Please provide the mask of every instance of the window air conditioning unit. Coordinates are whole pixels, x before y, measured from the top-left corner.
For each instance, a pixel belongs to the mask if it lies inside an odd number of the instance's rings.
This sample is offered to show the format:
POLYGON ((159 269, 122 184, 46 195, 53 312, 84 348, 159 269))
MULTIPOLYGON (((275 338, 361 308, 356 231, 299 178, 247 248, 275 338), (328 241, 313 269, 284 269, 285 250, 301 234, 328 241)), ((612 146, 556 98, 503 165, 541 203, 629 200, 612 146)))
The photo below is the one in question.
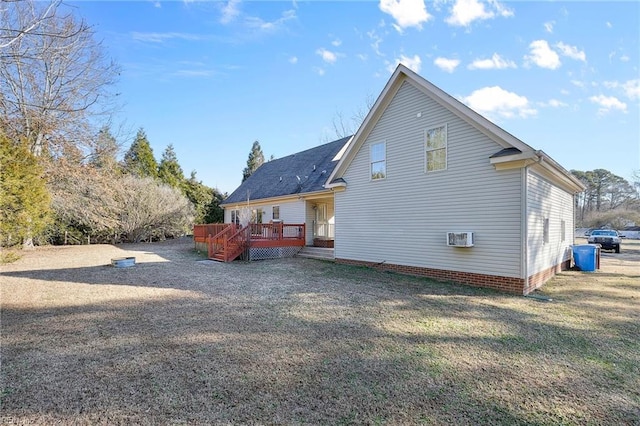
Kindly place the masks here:
POLYGON ((474 244, 473 239, 473 232, 447 232, 447 245, 455 247, 473 247, 474 244))

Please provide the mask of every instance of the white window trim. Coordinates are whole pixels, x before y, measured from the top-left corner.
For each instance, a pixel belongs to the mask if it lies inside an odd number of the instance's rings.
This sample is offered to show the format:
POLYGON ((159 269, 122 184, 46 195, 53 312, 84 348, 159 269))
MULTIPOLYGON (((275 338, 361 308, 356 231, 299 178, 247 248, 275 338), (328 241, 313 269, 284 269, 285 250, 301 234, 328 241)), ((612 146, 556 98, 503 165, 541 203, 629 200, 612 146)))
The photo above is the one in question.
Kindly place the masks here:
MULTIPOLYGON (((378 141, 379 142, 370 143, 369 148, 369 181, 381 181, 385 180, 388 174, 387 169, 387 157, 386 144, 386 140, 378 141), (384 148, 384 162, 385 176, 381 178, 373 178, 373 172, 372 168, 374 163, 373 161, 372 154, 373 147, 380 144, 382 144, 384 148)), ((377 163, 381 161, 375 162, 377 163)))
MULTIPOLYGON (((424 142, 423 144, 424 148, 424 173, 435 173, 445 171, 448 169, 448 123, 442 124, 430 127, 424 130, 423 138, 424 142), (444 127, 445 137, 445 144, 444 148, 445 152, 445 166, 443 169, 433 170, 432 171, 428 170, 428 152, 437 150, 436 149, 427 149, 427 132, 436 129, 441 128, 444 127)), ((441 149, 443 148, 438 148, 438 150, 441 149)))
POLYGON ((280 205, 273 205, 272 208, 272 220, 280 220, 280 205), (274 211, 277 207, 278 211, 278 218, 274 218, 274 211))

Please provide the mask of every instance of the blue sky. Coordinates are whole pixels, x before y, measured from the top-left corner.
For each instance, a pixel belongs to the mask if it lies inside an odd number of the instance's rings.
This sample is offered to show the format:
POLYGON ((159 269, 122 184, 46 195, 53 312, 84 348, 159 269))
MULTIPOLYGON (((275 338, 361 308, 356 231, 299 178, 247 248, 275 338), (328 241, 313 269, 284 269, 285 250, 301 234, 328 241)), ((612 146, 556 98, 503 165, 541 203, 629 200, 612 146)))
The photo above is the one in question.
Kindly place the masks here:
POLYGON ((347 119, 379 94, 399 61, 531 146, 544 151, 568 169, 590 170, 602 167, 628 179, 640 166, 640 2, 507 2, 472 0, 439 1, 399 0, 335 2, 321 1, 296 2, 258 1, 198 2, 191 1, 77 1, 69 4, 95 28, 109 54, 123 67, 118 89, 123 106, 118 119, 134 130, 143 126, 158 160, 166 146, 172 143, 187 177, 193 169, 205 184, 230 193, 239 185, 252 143, 258 139, 266 156, 280 157, 336 139, 332 123, 340 113, 347 119))

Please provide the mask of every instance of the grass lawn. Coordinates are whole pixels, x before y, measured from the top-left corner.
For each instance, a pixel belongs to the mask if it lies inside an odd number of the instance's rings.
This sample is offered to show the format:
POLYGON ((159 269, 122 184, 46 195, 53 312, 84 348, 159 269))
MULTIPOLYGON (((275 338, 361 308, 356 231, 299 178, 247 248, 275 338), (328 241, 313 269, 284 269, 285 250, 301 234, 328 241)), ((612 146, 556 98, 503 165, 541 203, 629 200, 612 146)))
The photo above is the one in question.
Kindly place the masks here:
POLYGON ((553 300, 546 301, 308 259, 297 259, 225 264, 202 261, 186 240, 154 244, 46 248, 27 253, 15 263, 0 265, 1 331, 1 424, 435 424, 640 424, 640 242, 624 241, 621 254, 603 253, 601 270, 595 273, 566 272, 553 279, 537 294, 553 300), (108 266, 112 257, 136 256, 134 268, 119 269, 108 266))

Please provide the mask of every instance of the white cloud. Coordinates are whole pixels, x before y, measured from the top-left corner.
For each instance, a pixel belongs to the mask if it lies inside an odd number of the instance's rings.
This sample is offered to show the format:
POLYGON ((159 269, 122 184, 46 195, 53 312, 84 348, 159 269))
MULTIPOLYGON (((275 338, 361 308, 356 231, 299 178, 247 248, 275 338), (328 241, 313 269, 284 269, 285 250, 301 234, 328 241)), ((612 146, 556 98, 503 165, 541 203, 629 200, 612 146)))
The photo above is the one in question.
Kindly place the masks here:
POLYGON ((514 14, 513 10, 508 8, 503 4, 499 2, 496 0, 488 0, 488 2, 493 8, 497 14, 498 16, 503 17, 505 18, 514 16, 514 14))
POLYGON ((394 64, 388 63, 387 69, 392 73, 394 71, 398 64, 402 63, 403 65, 417 73, 419 73, 421 68, 421 60, 418 54, 412 57, 408 57, 404 55, 399 56, 396 60, 394 64))
POLYGON ((373 30, 369 32, 367 32, 367 35, 372 42, 371 43, 371 47, 378 56, 384 56, 382 52, 380 50, 380 45, 383 41, 383 39, 373 30))
POLYGON ((507 8, 496 0, 489 0, 486 4, 479 0, 456 0, 454 5, 451 9, 451 15, 444 20, 450 25, 466 27, 478 20, 482 20, 491 19, 497 16, 506 17, 513 16, 513 11, 507 8), (485 7, 489 6, 489 10, 485 7))
POLYGON ((555 108, 565 107, 569 105, 557 99, 552 99, 547 102, 548 103, 543 103, 542 106, 547 106, 555 108))
POLYGON ((160 33, 152 33, 132 32, 131 35, 134 40, 139 41, 153 43, 163 43, 168 40, 177 39, 190 41, 194 41, 201 40, 202 36, 194 34, 172 32, 160 33))
POLYGON ((550 21, 543 24, 544 27, 546 32, 551 33, 553 33, 554 25, 555 25, 555 21, 550 21))
POLYGON ((452 59, 441 57, 439 57, 434 60, 434 64, 439 68, 444 71, 450 73, 454 72, 457 67, 460 63, 460 60, 456 59, 452 59))
POLYGON ((297 64, 298 60, 299 59, 295 56, 293 56, 289 58, 289 63, 293 64, 297 64))
POLYGON ((630 57, 626 55, 624 55, 620 57, 620 61, 623 62, 628 62, 630 59, 630 57))
POLYGON ((512 61, 506 60, 502 58, 498 53, 494 53, 490 59, 476 59, 467 67, 472 70, 477 69, 487 70, 488 69, 496 69, 517 68, 517 65, 512 61))
POLYGON ((320 55, 325 62, 330 63, 335 63, 337 60, 337 56, 335 53, 323 48, 319 48, 321 49, 316 50, 316 54, 320 55))
POLYGON ((597 95, 599 96, 593 96, 589 98, 590 101, 600 106, 598 113, 599 115, 603 115, 613 110, 618 110, 626 113, 627 107, 626 103, 622 102, 615 97, 611 96, 597 95))
POLYGON ((320 48, 316 50, 316 55, 317 53, 321 57, 324 62, 328 63, 333 64, 338 60, 339 54, 328 50, 324 48, 320 48))
POLYGON ((342 41, 341 40, 336 38, 337 39, 335 39, 330 43, 335 47, 339 47, 342 43, 342 41))
POLYGON ((291 20, 296 19, 296 15, 295 10, 287 10, 282 13, 281 17, 273 21, 265 21, 258 17, 245 17, 245 24, 250 28, 257 29, 261 31, 269 32, 273 32, 278 30, 283 27, 285 23, 291 20))
POLYGON ((608 27, 606 28, 612 28, 613 26, 610 22, 606 22, 606 24, 604 24, 608 27))
POLYGON ((530 55, 525 56, 525 60, 528 62, 532 62, 540 68, 555 69, 560 68, 561 64, 558 54, 550 48, 549 44, 544 40, 536 40, 529 45, 530 51, 530 55))
POLYGON ((240 14, 239 5, 241 0, 230 0, 221 7, 221 13, 220 22, 223 24, 227 24, 233 22, 240 14))
POLYGON ((323 68, 315 67, 312 69, 320 76, 324 76, 325 74, 325 70, 323 68))
POLYGON ((632 100, 640 99, 640 79, 635 79, 633 80, 629 80, 623 83, 615 81, 605 81, 604 86, 610 89, 621 89, 622 93, 628 98, 632 100))
POLYGON ((424 0, 380 0, 379 7, 381 11, 392 16, 396 22, 394 25, 397 31, 401 32, 407 28, 414 27, 421 29, 423 23, 427 22, 433 17, 427 12, 424 0))
POLYGON ((582 61, 586 63, 586 55, 584 51, 580 51, 577 47, 568 45, 562 42, 559 42, 554 46, 559 49, 562 54, 573 59, 582 61))
POLYGON ((498 86, 493 86, 480 89, 473 92, 469 96, 462 99, 468 106, 479 113, 489 117, 492 116, 504 118, 513 118, 517 116, 523 118, 529 117, 537 114, 536 109, 531 106, 527 98, 505 90, 498 86))
POLYGON ((577 80, 571 80, 570 83, 577 87, 583 88, 585 87, 585 83, 581 81, 577 80))

